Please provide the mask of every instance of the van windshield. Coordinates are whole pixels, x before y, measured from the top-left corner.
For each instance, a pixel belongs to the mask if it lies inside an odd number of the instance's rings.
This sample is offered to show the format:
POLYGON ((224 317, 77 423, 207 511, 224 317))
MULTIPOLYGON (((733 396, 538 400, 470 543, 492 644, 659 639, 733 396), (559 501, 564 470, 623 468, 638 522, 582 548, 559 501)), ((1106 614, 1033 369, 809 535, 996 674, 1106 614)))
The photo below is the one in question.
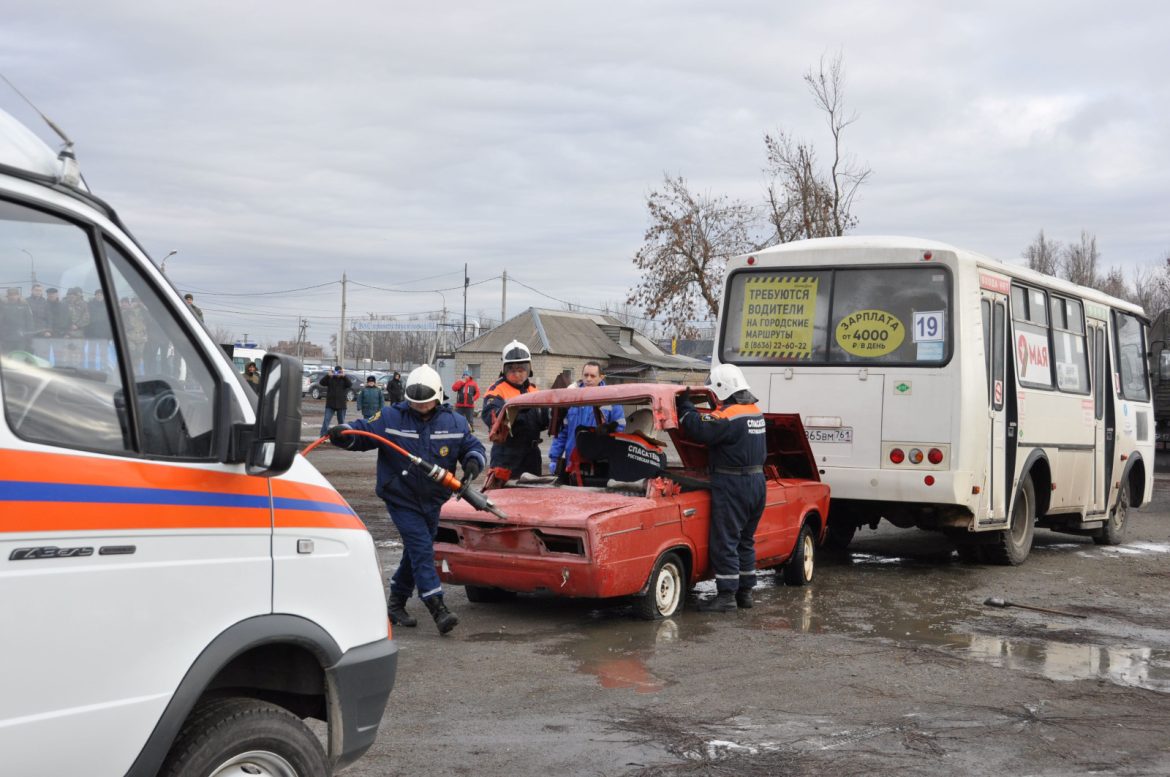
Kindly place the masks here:
POLYGON ((951 284, 949 271, 942 266, 889 268, 869 267, 804 270, 752 270, 735 272, 727 287, 719 349, 720 361, 745 365, 784 363, 817 364, 840 364, 847 363, 937 366, 948 361, 951 349, 951 284))

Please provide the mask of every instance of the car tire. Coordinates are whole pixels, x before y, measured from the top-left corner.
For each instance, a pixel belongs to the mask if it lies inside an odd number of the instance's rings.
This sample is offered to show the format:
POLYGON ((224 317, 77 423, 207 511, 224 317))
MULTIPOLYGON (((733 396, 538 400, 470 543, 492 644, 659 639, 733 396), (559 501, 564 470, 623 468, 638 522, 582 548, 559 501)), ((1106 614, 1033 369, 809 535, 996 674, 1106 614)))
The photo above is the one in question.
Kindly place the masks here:
POLYGON ((355 397, 355 392, 352 390, 348 390, 346 394, 346 401, 350 402, 354 401, 355 397))
POLYGON ((1121 482, 1115 507, 1102 528, 1093 535, 1094 544, 1110 546, 1120 545, 1125 541, 1130 505, 1130 487, 1128 477, 1121 482))
POLYGON ((645 620, 656 620, 673 616, 682 610, 686 591, 686 574, 684 565, 677 554, 670 552, 662 555, 656 563, 650 575, 646 593, 637 597, 634 602, 636 615, 645 620))
POLYGON ((318 739, 300 719, 287 710, 271 703, 249 698, 223 698, 199 705, 183 726, 159 773, 161 777, 224 777, 243 773, 284 777, 314 777, 331 773, 329 763, 318 739))
POLYGON ((783 582, 791 586, 803 586, 812 582, 815 572, 816 543, 812 525, 806 522, 801 529, 791 556, 784 566, 781 575, 783 582))
POLYGON ((314 387, 310 390, 309 394, 312 399, 316 400, 320 399, 321 395, 321 391, 319 387, 314 387))
POLYGON ((494 587, 465 585, 465 593, 469 602, 474 603, 497 603, 514 599, 517 593, 494 587))
POLYGON ((1036 504, 1034 486, 1030 475, 1024 475, 1014 502, 1008 528, 994 533, 991 542, 983 546, 983 554, 986 560, 997 565, 1018 566, 1025 561, 1031 550, 1035 530, 1036 504))

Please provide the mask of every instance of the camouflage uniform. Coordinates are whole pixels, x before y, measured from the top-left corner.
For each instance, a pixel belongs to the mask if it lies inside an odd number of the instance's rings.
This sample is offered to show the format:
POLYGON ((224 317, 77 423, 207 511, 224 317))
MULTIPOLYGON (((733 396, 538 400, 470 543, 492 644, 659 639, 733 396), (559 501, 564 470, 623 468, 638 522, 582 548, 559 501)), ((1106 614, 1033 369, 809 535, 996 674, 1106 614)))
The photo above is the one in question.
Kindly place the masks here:
POLYGON ((86 328, 90 322, 90 315, 89 308, 82 295, 82 290, 78 287, 72 287, 69 291, 64 303, 69 313, 69 324, 64 336, 72 338, 81 338, 85 336, 86 328))

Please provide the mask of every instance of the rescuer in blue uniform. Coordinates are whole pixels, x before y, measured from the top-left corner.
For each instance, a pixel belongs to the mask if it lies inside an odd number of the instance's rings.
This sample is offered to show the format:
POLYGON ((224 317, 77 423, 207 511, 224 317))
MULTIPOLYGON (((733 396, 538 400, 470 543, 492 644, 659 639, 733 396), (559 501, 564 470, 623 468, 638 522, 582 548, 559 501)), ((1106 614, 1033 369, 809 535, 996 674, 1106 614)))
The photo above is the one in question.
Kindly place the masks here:
POLYGON ((403 557, 391 581, 388 613, 393 624, 411 627, 418 623, 404 607, 415 589, 433 617, 441 634, 447 634, 458 622, 458 618, 445 607, 440 579, 435 569, 433 541, 437 533, 440 508, 453 493, 409 464, 406 458, 392 449, 364 436, 341 434, 348 429, 367 431, 383 436, 416 456, 453 472, 457 463, 462 465, 462 481, 472 481, 485 467, 484 447, 471 432, 465 419, 440 401, 443 395, 441 378, 429 365, 422 365, 411 372, 406 381, 404 401, 386 406, 371 418, 333 427, 329 430, 330 442, 339 447, 356 451, 378 448, 376 493, 385 500, 388 512, 402 539, 404 547, 403 557))
POLYGON ((762 468, 766 458, 766 423, 741 370, 734 365, 724 364, 713 368, 707 383, 719 401, 719 407, 711 413, 699 413, 684 393, 677 400, 679 423, 691 439, 704 443, 708 447, 711 489, 711 511, 709 525, 709 559, 716 580, 717 595, 699 603, 699 610, 721 612, 752 607, 751 591, 756 582, 754 534, 765 508, 766 483, 762 468))

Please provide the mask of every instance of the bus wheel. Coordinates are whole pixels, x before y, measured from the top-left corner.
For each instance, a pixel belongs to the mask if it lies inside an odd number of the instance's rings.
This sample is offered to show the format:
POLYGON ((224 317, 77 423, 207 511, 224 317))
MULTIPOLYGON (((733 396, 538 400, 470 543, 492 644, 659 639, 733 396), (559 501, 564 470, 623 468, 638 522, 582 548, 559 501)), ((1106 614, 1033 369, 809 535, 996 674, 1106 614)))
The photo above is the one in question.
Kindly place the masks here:
POLYGON ((991 563, 1014 566, 1022 564, 1029 554, 1033 541, 1035 525, 1035 498, 1034 487, 1030 476, 1025 476, 1022 481, 1013 506, 1009 528, 995 533, 993 541, 983 547, 985 557, 991 563))
POLYGON ((843 519, 835 520, 830 516, 824 544, 825 550, 841 553, 846 551, 854 536, 858 527, 851 517, 847 516, 843 519))
POLYGON ((1127 528, 1128 513, 1130 506, 1130 489, 1128 477, 1121 482, 1117 498, 1117 503, 1113 512, 1103 527, 1092 537, 1095 544, 1115 546, 1124 543, 1127 528))

